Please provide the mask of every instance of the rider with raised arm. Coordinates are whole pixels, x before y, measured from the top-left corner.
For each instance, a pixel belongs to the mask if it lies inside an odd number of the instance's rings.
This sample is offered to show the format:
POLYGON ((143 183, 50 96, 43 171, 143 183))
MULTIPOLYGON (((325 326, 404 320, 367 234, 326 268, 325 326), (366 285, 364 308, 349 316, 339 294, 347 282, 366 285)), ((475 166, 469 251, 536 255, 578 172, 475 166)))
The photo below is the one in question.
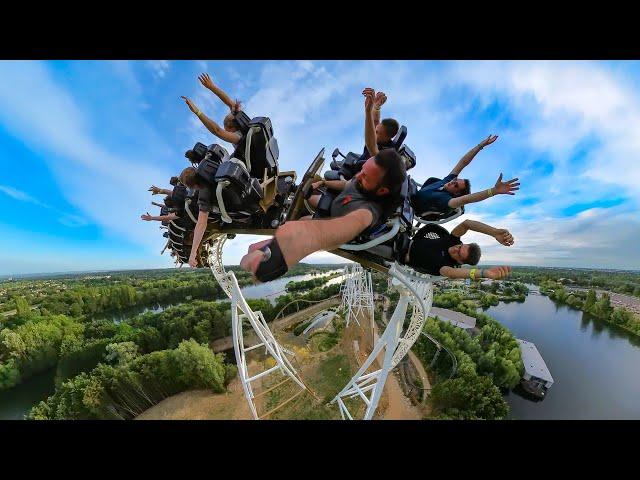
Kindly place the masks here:
POLYGON ((432 177, 427 180, 419 191, 411 197, 411 202, 417 214, 434 211, 446 214, 452 210, 467 204, 481 201, 497 194, 505 194, 514 195, 519 188, 518 178, 513 179, 503 182, 501 172, 494 186, 485 190, 471 194, 469 180, 457 177, 462 171, 484 147, 490 145, 497 139, 497 135, 490 135, 466 153, 459 161, 447 177, 443 179, 432 177))
POLYGON ((365 92, 365 110, 368 120, 365 127, 367 143, 372 155, 364 164, 360 172, 350 181, 346 182, 339 196, 331 203, 331 216, 335 218, 310 221, 288 221, 277 229, 274 238, 251 245, 247 254, 241 259, 241 267, 245 270, 253 273, 259 281, 270 281, 286 273, 289 268, 311 253, 322 250, 332 250, 353 239, 366 229, 379 223, 384 217, 390 206, 396 203, 406 176, 404 161, 394 149, 386 149, 379 151, 375 141, 375 130, 373 117, 374 99, 374 91, 365 92))
POLYGON ((509 275, 512 267, 502 266, 485 269, 467 269, 459 268, 462 264, 477 265, 481 255, 480 247, 475 243, 463 244, 460 238, 470 230, 486 234, 493 237, 501 244, 507 246, 513 245, 514 241, 513 237, 507 229, 498 229, 477 221, 465 220, 457 226, 449 233, 441 227, 436 225, 426 225, 417 232, 413 238, 405 258, 405 263, 420 272, 436 276, 440 275, 453 279, 469 278, 474 279, 482 278, 499 279, 509 275), (437 231, 438 238, 434 239, 427 236, 428 232, 437 231))
POLYGON ((377 92, 373 89, 367 86, 362 92, 365 97, 370 95, 373 99, 373 105, 372 116, 365 113, 365 140, 366 138, 367 126, 372 120, 373 130, 373 136, 367 141, 366 139, 364 149, 360 159, 365 160, 369 158, 375 154, 372 148, 372 144, 376 145, 376 150, 380 150, 392 147, 392 140, 399 130, 399 123, 394 118, 387 118, 380 120, 382 105, 386 102, 387 98, 384 92, 377 92))
POLYGON ((182 96, 189 108, 200 120, 209 131, 219 138, 236 146, 240 141, 242 137, 239 126, 233 115, 241 109, 241 103, 237 100, 233 101, 225 92, 215 85, 208 74, 204 73, 197 77, 203 86, 211 91, 224 103, 229 107, 230 111, 225 117, 223 121, 223 129, 214 121, 205 115, 189 98, 182 96))
MULTIPOLYGON (((367 87, 361 92, 365 98, 365 122, 364 126, 365 140, 365 146, 361 159, 368 159, 378 154, 379 151, 391 146, 391 140, 398 130, 398 122, 393 119, 385 119, 380 123, 380 108, 386 102, 387 96, 382 92, 376 93, 374 89, 367 87)), ((349 183, 347 180, 323 180, 312 183, 312 188, 314 191, 324 186, 331 190, 343 192, 349 183)), ((316 194, 309 197, 308 203, 314 208, 317 208, 321 194, 316 194)), ((332 208, 331 217, 335 216, 332 208)), ((337 197, 334 202, 338 201, 337 197)))

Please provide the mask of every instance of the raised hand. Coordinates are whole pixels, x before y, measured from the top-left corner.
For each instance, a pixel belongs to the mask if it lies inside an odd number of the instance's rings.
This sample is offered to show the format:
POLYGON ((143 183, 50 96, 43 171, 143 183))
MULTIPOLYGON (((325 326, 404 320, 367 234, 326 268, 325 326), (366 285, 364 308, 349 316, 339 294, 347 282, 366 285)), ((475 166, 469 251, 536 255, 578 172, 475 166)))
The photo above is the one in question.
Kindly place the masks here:
POLYGON ((514 241, 513 237, 509 231, 505 229, 497 229, 496 233, 493 235, 496 240, 503 245, 508 246, 509 246, 513 245, 514 241))
POLYGON ((507 266, 499 266, 497 267, 491 267, 493 268, 483 270, 483 276, 487 277, 487 278, 495 280, 503 278, 507 276, 511 273, 511 267, 507 266))
POLYGON ((373 107, 375 94, 375 90, 371 88, 367 87, 362 92, 365 97, 365 109, 368 113, 369 112, 371 111, 373 107))
POLYGON ((187 105, 191 111, 195 114, 196 114, 200 111, 199 110, 192 101, 188 98, 184 96, 181 96, 182 99, 184 99, 187 105))
POLYGON ((161 193, 161 189, 159 187, 155 186, 151 186, 148 190, 148 191, 152 192, 152 195, 155 195, 161 193))
POLYGON ((148 212, 145 214, 141 215, 141 219, 145 221, 149 221, 153 220, 153 218, 148 212))
POLYGON ((482 140, 478 145, 481 149, 488 145, 493 144, 491 143, 495 142, 498 137, 497 135, 489 135, 486 139, 482 140))
POLYGON ((375 94, 374 105, 374 107, 379 108, 386 102, 387 98, 385 93, 380 91, 375 94))
POLYGON ((198 79, 203 86, 208 89, 212 90, 214 86, 214 85, 208 73, 204 73, 199 76, 198 75, 198 79))
POLYGON ((518 177, 505 182, 502 182, 503 173, 500 173, 499 177, 496 182, 492 192, 495 194, 504 194, 515 195, 515 191, 519 190, 520 183, 518 181, 518 177))

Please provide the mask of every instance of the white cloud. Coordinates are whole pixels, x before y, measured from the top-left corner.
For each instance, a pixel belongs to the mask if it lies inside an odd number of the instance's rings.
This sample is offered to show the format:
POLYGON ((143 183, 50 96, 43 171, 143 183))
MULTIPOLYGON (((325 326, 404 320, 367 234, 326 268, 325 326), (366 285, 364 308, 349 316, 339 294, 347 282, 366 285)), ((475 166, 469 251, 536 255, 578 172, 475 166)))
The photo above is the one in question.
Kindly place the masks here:
POLYGON ((160 79, 165 77, 170 68, 170 63, 166 60, 149 60, 148 64, 152 70, 153 74, 155 78, 160 78, 160 79))
MULTIPOLYGON (((71 94, 57 85, 44 64, 39 62, 0 62, 0 120, 7 129, 19 137, 30 139, 25 145, 41 154, 46 153, 43 157, 48 163, 66 198, 86 215, 111 233, 148 246, 151 251, 159 251, 163 242, 156 229, 138 219, 149 201, 148 185, 155 184, 164 185, 173 172, 155 158, 140 157, 138 149, 129 159, 115 154, 106 148, 89 133, 89 120, 84 112, 80 110, 71 94)), ((68 224, 77 223, 79 217, 68 216, 63 220, 68 224)))
POLYGON ((57 220, 62 224, 69 227, 78 227, 87 225, 87 220, 82 217, 63 212, 31 196, 24 192, 9 186, 0 185, 0 191, 13 198, 16 200, 33 204, 46 209, 54 211, 58 215, 57 220))

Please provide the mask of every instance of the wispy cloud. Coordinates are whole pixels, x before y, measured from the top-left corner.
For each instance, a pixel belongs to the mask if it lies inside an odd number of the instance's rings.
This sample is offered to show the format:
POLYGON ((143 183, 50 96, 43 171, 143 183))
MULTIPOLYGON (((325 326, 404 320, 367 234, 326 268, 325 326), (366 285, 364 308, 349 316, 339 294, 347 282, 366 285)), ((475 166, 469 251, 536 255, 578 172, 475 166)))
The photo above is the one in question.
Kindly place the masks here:
MULTIPOLYGON (((0 118, 5 127, 21 138, 30 139, 29 146, 44 156, 67 198, 97 224, 105 228, 107 232, 144 244, 155 251, 162 242, 162 238, 154 232, 140 224, 138 211, 143 211, 149 200, 147 189, 153 183, 164 185, 173 172, 168 167, 169 161, 162 163, 158 157, 139 155, 148 149, 145 143, 133 147, 130 155, 115 154, 90 132, 90 113, 80 109, 71 93, 56 84, 46 65, 40 62, 1 62, 0 67, 0 118)), ((68 225, 78 223, 78 217, 67 216, 65 220, 68 225)), ((140 132, 144 132, 145 125, 135 125, 140 132)))
POLYGON ((3 185, 0 185, 0 191, 16 200, 30 203, 42 208, 53 211, 57 216, 57 220, 62 224, 68 227, 79 227, 87 225, 88 221, 84 218, 76 215, 66 213, 50 205, 46 204, 26 193, 15 188, 3 185))
POLYGON ((171 66, 167 60, 152 60, 147 62, 152 70, 154 77, 159 78, 164 78, 169 70, 171 66))

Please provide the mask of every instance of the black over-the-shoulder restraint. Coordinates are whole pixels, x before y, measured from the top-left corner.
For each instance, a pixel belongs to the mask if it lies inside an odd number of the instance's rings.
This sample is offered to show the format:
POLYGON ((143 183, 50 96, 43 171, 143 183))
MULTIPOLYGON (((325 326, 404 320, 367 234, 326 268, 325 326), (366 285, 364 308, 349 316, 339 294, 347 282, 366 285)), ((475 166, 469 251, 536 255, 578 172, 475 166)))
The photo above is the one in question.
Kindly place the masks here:
POLYGON ((262 282, 267 282, 275 279, 285 274, 288 270, 288 268, 276 238, 274 237, 270 243, 260 249, 265 253, 265 256, 259 265, 255 273, 257 279, 262 282))

